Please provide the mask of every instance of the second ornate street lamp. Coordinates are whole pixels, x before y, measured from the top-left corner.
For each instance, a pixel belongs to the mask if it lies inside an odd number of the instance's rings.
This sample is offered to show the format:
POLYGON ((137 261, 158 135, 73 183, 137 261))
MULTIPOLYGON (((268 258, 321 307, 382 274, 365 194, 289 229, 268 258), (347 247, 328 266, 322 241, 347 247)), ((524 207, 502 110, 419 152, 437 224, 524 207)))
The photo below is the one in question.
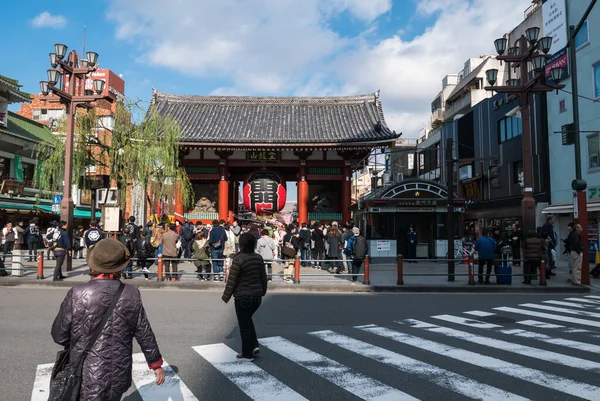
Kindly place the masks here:
POLYGON ((485 89, 501 93, 505 93, 518 97, 522 115, 522 138, 524 195, 521 205, 523 233, 535 229, 535 207, 536 203, 533 197, 533 182, 530 117, 530 103, 532 94, 548 92, 564 88, 564 85, 557 84, 557 80, 553 79, 560 74, 552 69, 551 74, 554 84, 546 85, 545 67, 553 37, 545 37, 539 38, 540 31, 539 27, 532 27, 527 29, 525 34, 516 40, 513 46, 509 48, 508 54, 504 55, 508 42, 506 38, 497 39, 494 43, 498 54, 497 59, 506 62, 518 71, 518 77, 509 77, 505 86, 496 86, 498 70, 494 69, 485 71, 489 85, 485 89))
MULTIPOLYGON (((57 96, 66 109, 65 164, 63 198, 60 204, 60 215, 62 220, 67 222, 69 231, 73 229, 73 219, 74 203, 72 197, 72 183, 74 120, 77 107, 89 107, 91 103, 103 99, 113 102, 111 97, 102 95, 105 87, 105 80, 94 80, 94 95, 85 95, 84 89, 86 76, 97 69, 98 54, 94 52, 87 52, 85 59, 80 58, 77 52, 73 50, 67 55, 67 46, 59 43, 55 45, 55 52, 49 54, 50 62, 52 68, 47 70, 48 81, 40 81, 40 89, 43 96, 47 96, 51 92, 57 96)), ((67 271, 72 270, 72 258, 67 257, 67 271)))

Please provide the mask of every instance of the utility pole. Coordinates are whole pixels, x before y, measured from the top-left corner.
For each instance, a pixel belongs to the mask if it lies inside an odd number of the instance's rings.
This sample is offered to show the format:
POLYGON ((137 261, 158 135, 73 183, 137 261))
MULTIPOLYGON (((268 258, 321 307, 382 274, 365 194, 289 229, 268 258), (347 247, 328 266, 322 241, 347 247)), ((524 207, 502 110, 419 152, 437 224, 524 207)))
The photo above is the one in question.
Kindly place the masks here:
POLYGON ((573 127, 576 177, 572 182, 572 188, 575 192, 574 197, 574 217, 575 223, 581 224, 583 228, 581 235, 581 241, 583 245, 583 250, 581 272, 581 284, 590 285, 589 264, 588 231, 587 200, 586 193, 587 183, 582 178, 581 166, 580 125, 579 121, 577 65, 575 38, 581 28, 598 0, 592 0, 577 26, 569 25, 569 32, 568 42, 569 52, 569 68, 571 72, 572 92, 573 127))
POLYGON ((446 153, 445 158, 447 166, 447 186, 448 200, 447 221, 446 228, 447 226, 448 246, 447 244, 448 252, 448 281, 455 281, 454 240, 454 182, 454 177, 453 142, 453 138, 447 138, 446 145, 446 153))

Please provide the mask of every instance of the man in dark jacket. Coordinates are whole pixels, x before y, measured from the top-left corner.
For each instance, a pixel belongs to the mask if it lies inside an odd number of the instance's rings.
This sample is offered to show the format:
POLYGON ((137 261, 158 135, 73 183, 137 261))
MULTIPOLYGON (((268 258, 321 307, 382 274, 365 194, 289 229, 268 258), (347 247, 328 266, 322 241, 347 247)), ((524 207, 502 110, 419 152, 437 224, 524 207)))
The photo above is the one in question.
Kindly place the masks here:
POLYGON ((547 238, 549 239, 547 252, 549 253, 547 268, 550 271, 555 268, 553 258, 551 252, 556 247, 557 243, 557 237, 556 233, 554 229, 555 218, 553 215, 549 215, 546 222, 542 226, 541 233, 543 238, 547 238))
POLYGON ((413 225, 410 225, 408 230, 406 234, 406 238, 405 243, 406 241, 407 257, 407 263, 417 263, 416 258, 416 252, 418 241, 418 237, 417 233, 414 229, 413 225))
POLYGON ((194 233, 194 229, 191 225, 187 219, 186 219, 184 223, 179 232, 181 240, 181 247, 183 250, 183 256, 187 259, 191 258, 192 254, 192 245, 195 237, 194 233))
POLYGON ((489 229, 484 228, 482 233, 483 235, 479 238, 477 240, 475 244, 475 249, 478 253, 479 264, 478 273, 478 282, 483 284, 483 268, 486 263, 487 265, 487 270, 486 275, 485 284, 490 284, 490 277, 493 263, 497 246, 496 242, 490 235, 489 229))
POLYGON ((527 233, 527 237, 524 243, 524 272, 524 284, 531 284, 531 280, 535 278, 543 256, 544 248, 544 241, 538 236, 536 231, 531 230, 527 233))
MULTIPOLYGON (((89 401, 118 401, 131 385, 132 379, 132 364, 133 338, 135 337, 150 369, 154 371, 157 385, 161 385, 164 381, 163 361, 153 332, 143 307, 139 289, 125 284, 122 293, 111 315, 91 351, 83 361, 82 385, 78 399, 89 401)), ((52 336, 54 341, 61 346, 70 346, 70 363, 81 358, 93 332, 102 320, 117 292, 121 284, 119 279, 121 270, 129 263, 130 254, 121 243, 112 239, 106 239, 99 242, 86 256, 92 279, 69 290, 52 325, 52 336)))
POLYGON ((88 253, 92 249, 94 245, 104 238, 104 232, 98 228, 98 223, 94 220, 90 220, 90 227, 83 235, 86 246, 88 253))
POLYGON ((150 242, 150 238, 147 234, 145 230, 140 232, 141 236, 139 240, 136 244, 136 252, 138 263, 138 267, 141 268, 143 273, 146 280, 149 280, 148 272, 149 272, 148 268, 153 264, 153 261, 148 259, 154 257, 154 249, 150 242))
POLYGON ((581 286, 581 269, 583 253, 583 246, 586 245, 581 243, 581 235, 582 227, 580 224, 576 224, 574 229, 570 232, 566 242, 568 247, 570 250, 573 262, 571 272, 572 274, 571 283, 576 286, 581 286))
MULTIPOLYGON (((122 231, 122 234, 118 240, 127 248, 131 255, 134 255, 137 242, 135 241, 133 232, 130 224, 126 224, 122 231)), ((123 279, 133 279, 132 272, 132 263, 131 259, 124 269, 123 279)))
POLYGON ((247 233, 241 235, 239 240, 240 252, 233 259, 229 277, 222 297, 223 301, 227 303, 233 295, 235 299, 235 307, 242 343, 242 352, 237 355, 238 359, 251 362, 260 352, 256 331, 253 323, 252 316, 258 309, 261 303, 262 297, 266 295, 267 289, 267 276, 263 258, 255 252, 257 241, 253 234, 247 233))
POLYGON ((213 227, 210 231, 209 236, 209 243, 211 255, 214 277, 215 281, 217 278, 217 274, 220 274, 220 280, 223 281, 224 279, 223 274, 223 253, 224 247, 227 237, 224 227, 225 221, 223 220, 219 221, 215 220, 213 222, 213 227))
POLYGON ((353 237, 349 240, 350 244, 350 249, 352 260, 352 281, 353 283, 357 282, 359 272, 362 265, 364 261, 368 256, 369 250, 368 244, 366 238, 360 234, 360 230, 357 226, 352 228, 353 237))
POLYGON ((303 222, 299 231, 299 244, 301 252, 301 260, 302 266, 307 266, 309 262, 311 250, 310 251, 311 241, 311 233, 308 227, 306 222, 303 222))
POLYGON ((56 245, 54 249, 54 255, 56 260, 56 264, 53 277, 53 281, 60 281, 67 277, 62 275, 62 266, 67 255, 71 256, 71 241, 68 234, 67 229, 67 221, 61 221, 58 230, 55 230, 53 235, 52 242, 56 245))
POLYGON ((282 257, 284 260, 284 275, 283 277, 286 282, 291 282, 294 268, 294 260, 300 247, 300 243, 297 237, 297 228, 293 224, 287 225, 287 231, 283 239, 283 247, 289 247, 293 248, 294 256, 289 255, 285 255, 282 249, 282 257))
POLYGON ((28 262, 37 261, 37 256, 38 242, 40 237, 40 233, 39 228, 35 220, 31 220, 29 226, 25 230, 23 234, 27 242, 28 250, 28 262))

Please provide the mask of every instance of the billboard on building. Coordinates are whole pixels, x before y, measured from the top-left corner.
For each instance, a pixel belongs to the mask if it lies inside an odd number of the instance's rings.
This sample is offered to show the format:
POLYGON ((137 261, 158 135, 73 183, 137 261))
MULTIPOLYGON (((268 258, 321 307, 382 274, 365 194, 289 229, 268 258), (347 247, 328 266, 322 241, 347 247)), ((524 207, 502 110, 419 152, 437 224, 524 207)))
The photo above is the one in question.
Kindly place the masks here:
MULTIPOLYGON (((102 95, 111 97, 115 99, 125 96, 124 91, 125 84, 123 79, 112 71, 107 69, 99 69, 88 74, 85 81, 84 86, 84 91, 94 91, 93 80, 102 80, 106 82, 102 95)), ((65 90, 68 90, 69 85, 68 76, 65 76, 65 90)), ((78 91, 81 84, 78 80, 77 85, 78 91)))

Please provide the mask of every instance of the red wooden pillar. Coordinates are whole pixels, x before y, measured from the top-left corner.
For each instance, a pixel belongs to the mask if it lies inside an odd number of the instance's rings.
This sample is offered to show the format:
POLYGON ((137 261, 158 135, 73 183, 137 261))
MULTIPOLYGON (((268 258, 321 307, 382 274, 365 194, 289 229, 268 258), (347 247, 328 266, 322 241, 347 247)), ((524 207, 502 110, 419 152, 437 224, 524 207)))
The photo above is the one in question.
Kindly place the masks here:
POLYGON ((343 224, 351 220, 350 206, 351 200, 351 170, 349 165, 345 165, 343 169, 342 195, 342 218, 343 224))
POLYGON ((306 160, 300 160, 299 174, 298 179, 298 200, 297 204, 298 212, 298 223, 301 224, 305 222, 308 223, 308 184, 306 180, 306 175, 307 171, 306 166, 306 160))
POLYGON ((227 159, 221 159, 220 164, 220 175, 218 199, 218 208, 219 220, 228 220, 229 202, 229 185, 228 172, 227 159))
POLYGON ((174 220, 183 223, 184 219, 184 202, 183 191, 180 184, 178 182, 175 186, 174 212, 174 220))

